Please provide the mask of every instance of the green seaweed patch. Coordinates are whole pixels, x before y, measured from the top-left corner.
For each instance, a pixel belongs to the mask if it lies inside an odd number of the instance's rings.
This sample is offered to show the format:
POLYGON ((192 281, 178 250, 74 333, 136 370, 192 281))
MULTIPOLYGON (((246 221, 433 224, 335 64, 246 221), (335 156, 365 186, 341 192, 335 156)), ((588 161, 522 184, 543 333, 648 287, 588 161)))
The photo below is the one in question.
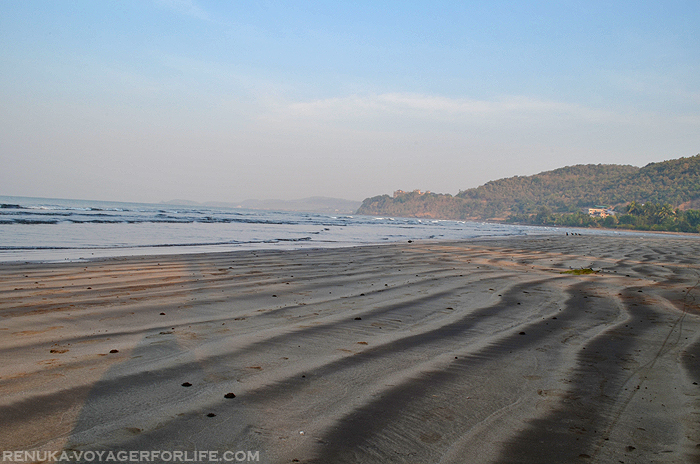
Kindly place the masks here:
POLYGON ((583 268, 579 269, 573 269, 566 271, 561 272, 561 274, 582 275, 595 274, 599 272, 594 270, 590 268, 583 268))

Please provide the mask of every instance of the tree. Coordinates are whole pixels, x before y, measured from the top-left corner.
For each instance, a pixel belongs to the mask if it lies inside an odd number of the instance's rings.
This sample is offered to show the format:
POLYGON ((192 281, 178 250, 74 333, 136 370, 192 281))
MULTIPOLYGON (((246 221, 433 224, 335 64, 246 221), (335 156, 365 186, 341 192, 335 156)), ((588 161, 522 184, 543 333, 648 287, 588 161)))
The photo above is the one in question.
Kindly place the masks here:
POLYGON ((628 206, 627 212, 631 215, 639 215, 643 214, 643 205, 639 205, 636 201, 632 201, 628 206))

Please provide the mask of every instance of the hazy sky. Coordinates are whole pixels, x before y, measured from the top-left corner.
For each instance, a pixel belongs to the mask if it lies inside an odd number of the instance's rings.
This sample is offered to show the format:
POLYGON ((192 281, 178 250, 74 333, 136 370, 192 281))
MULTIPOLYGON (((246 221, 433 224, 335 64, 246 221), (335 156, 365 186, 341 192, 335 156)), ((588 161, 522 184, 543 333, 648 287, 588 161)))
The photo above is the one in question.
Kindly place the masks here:
POLYGON ((173 199, 236 201, 251 198, 293 199, 319 195, 359 200, 398 189, 420 189, 452 194, 497 178, 532 174, 572 164, 605 163, 640 165, 700 153, 700 1, 560 1, 352 2, 156 0, 120 1, 0 0, 0 194, 13 195, 151 202, 173 199))

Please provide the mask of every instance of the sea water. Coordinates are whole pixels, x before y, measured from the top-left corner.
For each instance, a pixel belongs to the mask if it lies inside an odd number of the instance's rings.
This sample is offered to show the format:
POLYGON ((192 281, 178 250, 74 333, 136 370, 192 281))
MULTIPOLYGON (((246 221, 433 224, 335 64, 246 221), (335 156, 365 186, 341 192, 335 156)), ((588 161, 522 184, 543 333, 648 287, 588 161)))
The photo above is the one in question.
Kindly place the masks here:
POLYGON ((411 240, 456 240, 476 237, 564 233, 561 229, 541 227, 473 222, 339 214, 334 215, 298 212, 250 210, 237 208, 130 203, 0 196, 0 262, 19 261, 59 261, 121 256, 224 251, 247 249, 275 248, 290 249, 350 246, 411 240))

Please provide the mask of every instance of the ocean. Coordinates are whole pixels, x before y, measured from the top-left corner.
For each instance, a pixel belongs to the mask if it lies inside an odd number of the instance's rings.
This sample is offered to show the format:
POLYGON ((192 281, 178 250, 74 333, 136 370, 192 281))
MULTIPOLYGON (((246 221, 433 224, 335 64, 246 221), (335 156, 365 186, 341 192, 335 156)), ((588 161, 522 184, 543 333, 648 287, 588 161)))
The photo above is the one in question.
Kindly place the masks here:
POLYGON ((71 261, 105 257, 227 251, 247 249, 291 249, 351 246, 413 240, 457 240, 477 237, 566 233, 561 229, 543 227, 426 219, 317 214, 313 213, 154 204, 0 196, 0 262, 33 261, 71 261))

